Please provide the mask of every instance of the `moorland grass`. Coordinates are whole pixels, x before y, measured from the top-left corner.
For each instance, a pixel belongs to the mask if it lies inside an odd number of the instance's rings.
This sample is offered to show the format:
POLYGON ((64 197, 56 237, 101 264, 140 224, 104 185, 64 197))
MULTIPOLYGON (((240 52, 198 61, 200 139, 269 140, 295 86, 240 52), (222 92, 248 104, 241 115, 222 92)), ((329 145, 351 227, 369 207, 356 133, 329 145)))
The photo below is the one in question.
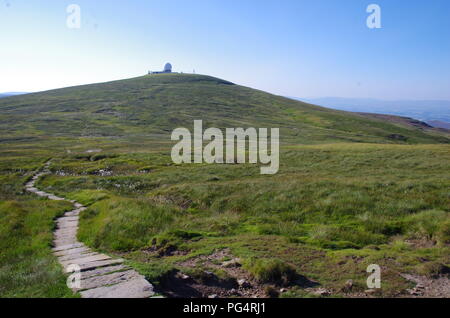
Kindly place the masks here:
MULTIPOLYGON (((156 247, 162 249, 173 248, 189 252, 186 258, 228 247, 248 264, 247 269, 261 280, 270 281, 270 273, 280 271, 279 264, 283 264, 297 272, 317 280, 322 284, 336 288, 345 283, 344 277, 358 281, 363 289, 365 266, 375 263, 388 267, 382 295, 393 296, 409 284, 397 275, 401 272, 424 273, 449 264, 449 179, 450 149, 444 145, 417 145, 332 144, 316 146, 290 146, 282 149, 280 173, 274 176, 261 176, 257 166, 241 165, 172 165, 164 153, 118 154, 89 162, 70 154, 56 159, 54 169, 71 176, 47 176, 40 181, 39 186, 89 205, 89 209, 82 214, 79 238, 87 244, 109 252, 131 253, 129 257, 150 278, 157 282, 168 271, 178 268, 179 257, 149 258, 145 250, 156 247), (95 173, 78 175, 76 161, 81 161, 85 170, 95 173), (98 176, 95 170, 110 170, 113 176, 98 176), (253 243, 260 240, 266 244, 265 249, 259 250, 253 243), (151 171, 143 173, 137 167, 152 166, 151 171), (412 242, 430 242, 425 246, 415 246, 412 242), (286 252, 280 253, 276 250, 282 247, 286 252)), ((297 296, 304 296, 299 289, 297 296)))
MULTIPOLYGON (((30 172, 41 164, 40 160, 16 160, 15 171, 20 170, 22 173, 12 172, 0 176, 1 184, 0 219, 0 297, 76 297, 66 286, 66 278, 61 267, 51 252, 51 243, 53 238, 54 218, 58 217, 71 208, 70 203, 45 200, 25 193, 23 189, 23 184, 29 177, 30 172)), ((9 161, 5 160, 3 164, 9 161)))

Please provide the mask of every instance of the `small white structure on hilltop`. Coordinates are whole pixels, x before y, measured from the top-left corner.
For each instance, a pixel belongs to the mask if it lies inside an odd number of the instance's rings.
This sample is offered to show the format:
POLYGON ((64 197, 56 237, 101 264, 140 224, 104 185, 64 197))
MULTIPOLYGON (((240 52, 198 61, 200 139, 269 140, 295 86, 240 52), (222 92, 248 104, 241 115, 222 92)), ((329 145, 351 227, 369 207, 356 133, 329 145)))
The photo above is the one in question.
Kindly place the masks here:
POLYGON ((171 73, 172 71, 172 65, 170 63, 166 63, 164 67, 164 72, 167 73, 171 73))
POLYGON ((163 71, 149 71, 148 75, 149 74, 157 74, 172 73, 172 65, 170 63, 166 63, 164 67, 163 71))

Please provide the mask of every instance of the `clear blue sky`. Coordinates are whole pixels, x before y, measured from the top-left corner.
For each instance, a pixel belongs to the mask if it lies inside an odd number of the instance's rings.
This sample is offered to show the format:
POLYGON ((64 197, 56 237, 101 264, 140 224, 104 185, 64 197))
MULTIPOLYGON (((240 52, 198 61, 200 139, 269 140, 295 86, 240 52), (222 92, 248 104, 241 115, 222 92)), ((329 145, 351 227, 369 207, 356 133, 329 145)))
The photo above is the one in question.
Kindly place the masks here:
POLYGON ((169 60, 176 71, 191 72, 213 75, 244 85, 287 96, 312 97, 334 96, 391 99, 450 99, 450 1, 446 0, 240 0, 133 0, 129 1, 41 0, 0 0, 0 91, 35 91, 80 84, 105 81, 144 75, 149 69, 158 70, 169 60), (366 7, 372 3, 379 4, 382 10, 382 29, 368 29, 366 7), (81 29, 68 29, 66 7, 73 3, 81 6, 81 29))

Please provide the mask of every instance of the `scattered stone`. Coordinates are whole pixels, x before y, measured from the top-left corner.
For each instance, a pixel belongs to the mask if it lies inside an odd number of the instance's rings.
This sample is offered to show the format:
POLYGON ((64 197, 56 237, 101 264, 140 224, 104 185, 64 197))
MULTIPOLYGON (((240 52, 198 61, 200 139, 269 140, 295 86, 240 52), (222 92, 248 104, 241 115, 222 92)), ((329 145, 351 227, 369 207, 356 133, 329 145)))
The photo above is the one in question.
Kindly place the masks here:
POLYGON ((332 293, 328 290, 323 288, 320 288, 315 290, 311 293, 314 295, 319 296, 324 296, 324 297, 332 295, 330 294, 332 293))
POLYGON ((208 278, 214 278, 215 276, 215 275, 213 272, 209 271, 204 271, 204 272, 208 278))
MULTIPOLYGON (((97 174, 101 176, 110 176, 114 173, 113 172, 109 170, 104 170, 102 169, 98 171, 97 174)), ((119 186, 120 188, 120 185, 119 186)))
POLYGON ((230 290, 230 294, 235 295, 239 295, 239 291, 234 288, 233 288, 230 290))
POLYGON ((408 289, 407 292, 409 292, 410 295, 415 296, 423 296, 423 293, 420 291, 414 288, 415 289, 408 289))
POLYGON ((352 290, 354 283, 353 285, 353 280, 349 279, 351 280, 347 280, 344 286, 342 287, 342 291, 346 293, 350 292, 352 290))
POLYGON ((279 291, 272 286, 267 286, 265 290, 266 295, 271 298, 278 298, 279 296, 279 291))
POLYGON ((237 282, 240 288, 247 289, 247 288, 251 288, 251 284, 244 279, 239 279, 237 282))
POLYGON ((377 293, 377 289, 368 289, 367 291, 366 289, 364 293, 368 295, 373 295, 377 293))
POLYGON ((190 276, 187 275, 181 272, 178 272, 176 275, 176 277, 183 280, 187 280, 190 279, 190 276))
POLYGON ((233 260, 226 261, 222 263, 222 266, 228 268, 236 267, 240 267, 241 266, 240 261, 241 260, 237 258, 235 259, 231 259, 233 260))

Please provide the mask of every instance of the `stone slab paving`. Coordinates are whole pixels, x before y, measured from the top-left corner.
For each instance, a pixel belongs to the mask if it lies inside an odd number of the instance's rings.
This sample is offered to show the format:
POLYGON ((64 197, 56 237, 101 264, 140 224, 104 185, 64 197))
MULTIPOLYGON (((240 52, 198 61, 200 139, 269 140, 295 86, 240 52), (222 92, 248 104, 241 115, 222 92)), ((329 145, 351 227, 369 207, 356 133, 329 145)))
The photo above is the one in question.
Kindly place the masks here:
POLYGON ((152 286, 146 281, 141 278, 136 278, 121 283, 110 286, 100 287, 91 289, 81 292, 82 297, 87 298, 136 298, 135 294, 136 295, 148 295, 148 297, 154 294, 152 286))
POLYGON ((52 249, 55 253, 56 254, 57 252, 66 251, 77 248, 85 248, 83 243, 76 243, 74 244, 63 246, 55 247, 52 249))
POLYGON ((133 270, 127 270, 129 271, 113 272, 115 273, 93 276, 82 279, 81 286, 86 290, 98 288, 98 286, 104 286, 117 284, 129 281, 133 279, 138 279, 139 275, 133 270))
POLYGON ((89 250, 85 253, 79 253, 71 254, 64 256, 62 256, 58 257, 59 261, 61 262, 71 260, 78 259, 82 257, 87 257, 96 255, 99 253, 91 252, 89 250))
POLYGON ((81 277, 82 279, 86 279, 91 277, 100 276, 110 273, 125 271, 131 269, 129 267, 122 264, 118 264, 120 265, 115 265, 109 266, 105 268, 97 268, 92 270, 88 270, 81 273, 81 277))
POLYGON ((69 267, 77 266, 80 271, 80 275, 81 279, 79 288, 73 288, 73 290, 79 292, 83 298, 147 298, 155 295, 153 287, 144 277, 131 268, 123 264, 124 259, 113 258, 107 255, 98 253, 92 250, 77 240, 77 233, 79 221, 79 214, 86 209, 83 205, 73 200, 68 200, 59 196, 39 190, 35 185, 36 181, 41 177, 50 173, 49 168, 50 162, 47 162, 42 172, 35 174, 32 178, 25 186, 27 191, 48 199, 60 201, 66 200, 74 204, 74 210, 66 212, 64 216, 56 220, 57 229, 54 231, 53 252, 67 273, 69 267))
POLYGON ((103 267, 108 267, 108 266, 121 264, 125 261, 122 259, 112 259, 110 260, 94 261, 87 263, 78 264, 80 267, 82 272, 83 271, 92 270, 103 267))

